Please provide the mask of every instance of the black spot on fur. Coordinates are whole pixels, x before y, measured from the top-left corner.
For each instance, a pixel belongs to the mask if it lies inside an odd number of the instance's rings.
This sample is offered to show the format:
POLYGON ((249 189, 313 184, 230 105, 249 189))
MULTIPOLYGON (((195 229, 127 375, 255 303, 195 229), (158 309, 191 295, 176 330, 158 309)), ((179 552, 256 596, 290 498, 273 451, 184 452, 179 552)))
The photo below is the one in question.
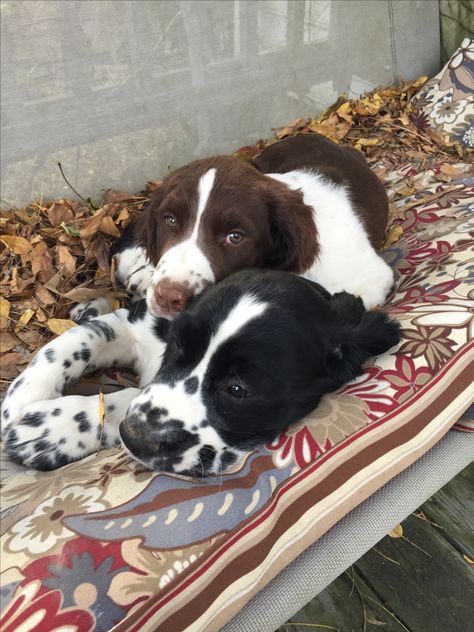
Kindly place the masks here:
POLYGON ((143 413, 147 413, 151 408, 151 403, 150 401, 146 401, 146 402, 140 405, 140 411, 143 413))
POLYGON ((59 408, 55 408, 52 412, 51 414, 54 416, 59 416, 61 413, 61 409, 59 408))
POLYGON ((55 360, 55 353, 53 349, 48 349, 45 351, 45 355, 49 363, 53 363, 55 360))
POLYGON ((127 318, 129 322, 133 323, 144 318, 147 310, 146 304, 146 300, 142 299, 131 304, 130 306, 129 313, 127 318))
POLYGON ((73 359, 77 361, 78 361, 80 357, 80 353, 79 351, 75 351, 73 354, 73 359))
POLYGON ((89 320, 90 320, 99 316, 99 313, 97 309, 93 307, 86 307, 80 314, 77 320, 75 321, 79 324, 83 324, 89 320))
POLYGON ((4 409, 3 411, 3 415, 6 420, 8 420, 10 416, 9 410, 8 409, 4 409))
POLYGON ((44 452, 52 450, 53 446, 53 444, 49 441, 43 439, 39 439, 35 444, 34 447, 36 451, 40 452, 44 452))
POLYGON ((23 384, 25 380, 24 378, 19 378, 11 385, 10 390, 10 394, 14 392, 17 388, 23 384))
POLYGON ((184 385, 185 390, 187 394, 191 395, 197 392, 199 384, 199 381, 197 376, 193 376, 185 380, 184 385))
POLYGON ((18 442, 18 437, 17 432, 15 429, 11 429, 13 430, 10 430, 7 436, 5 443, 7 448, 15 446, 18 442))
POLYGON ((82 325, 82 326, 93 330, 96 335, 100 337, 104 337, 108 343, 116 338, 116 333, 113 328, 109 325, 105 323, 98 320, 93 320, 82 325))
MULTIPOLYGON (((161 422, 162 417, 168 415, 168 410, 163 408, 153 408, 147 413, 146 418, 147 423, 161 429, 165 426, 162 421, 161 422)), ((178 422, 181 423, 183 422, 178 422)))
POLYGON ((90 350, 86 348, 83 348, 81 351, 81 360, 85 361, 83 362, 87 362, 90 360, 91 354, 90 350))
POLYGON ((79 424, 79 431, 82 432, 86 432, 90 430, 91 429, 91 425, 88 419, 87 415, 85 411, 82 411, 73 416, 74 421, 79 424))
POLYGON ((52 460, 51 455, 47 454, 39 454, 29 463, 31 467, 40 471, 50 471, 58 467, 56 463, 52 460))
POLYGON ((77 444, 77 448, 81 449, 85 449, 85 445, 82 441, 78 441, 77 444))
POLYGON ((112 412, 115 410, 116 406, 113 404, 111 404, 107 406, 107 411, 111 413, 112 412))
POLYGON ((58 445, 64 445, 66 442, 66 437, 65 439, 64 437, 60 439, 58 443, 58 445))
POLYGON ((209 422, 205 420, 203 420, 202 422, 201 420, 200 427, 203 428, 204 428, 209 426, 209 422))
POLYGON ((229 467, 236 461, 237 457, 237 456, 234 452, 230 451, 225 451, 223 455, 221 457, 221 467, 222 471, 224 471, 229 467))
POLYGON ((216 455, 216 450, 212 446, 206 445, 200 449, 198 454, 199 460, 199 465, 201 465, 203 470, 204 470, 203 474, 210 471, 216 455))
POLYGON ((66 359, 65 361, 64 359, 63 366, 66 368, 70 368, 72 363, 71 362, 71 361, 66 359))
POLYGON ((22 425, 34 427, 38 427, 42 425, 45 419, 46 414, 41 412, 35 412, 33 413, 29 413, 25 414, 22 420, 22 425))

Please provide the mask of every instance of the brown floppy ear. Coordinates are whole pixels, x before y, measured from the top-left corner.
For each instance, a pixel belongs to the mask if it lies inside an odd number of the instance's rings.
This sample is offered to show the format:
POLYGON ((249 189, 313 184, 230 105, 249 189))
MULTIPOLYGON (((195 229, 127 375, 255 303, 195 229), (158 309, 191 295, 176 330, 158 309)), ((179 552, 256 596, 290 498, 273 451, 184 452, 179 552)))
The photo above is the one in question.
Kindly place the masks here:
POLYGON ((155 266, 158 262, 159 257, 157 249, 157 213, 165 196, 164 188, 162 185, 152 193, 148 202, 134 223, 134 235, 136 244, 144 248, 149 259, 155 266))
POLYGON ((307 270, 314 263, 319 251, 317 230, 313 218, 312 208, 304 204, 301 193, 284 188, 271 192, 271 200, 269 206, 270 229, 272 243, 265 265, 271 268, 301 273, 307 270))

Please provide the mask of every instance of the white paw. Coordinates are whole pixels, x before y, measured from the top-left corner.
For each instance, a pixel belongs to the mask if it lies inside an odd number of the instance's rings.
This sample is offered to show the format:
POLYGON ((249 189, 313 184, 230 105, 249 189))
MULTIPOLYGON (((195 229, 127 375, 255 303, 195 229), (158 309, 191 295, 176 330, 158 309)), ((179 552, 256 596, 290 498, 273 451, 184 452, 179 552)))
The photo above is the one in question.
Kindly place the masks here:
POLYGON ((101 298, 94 299, 85 303, 77 303, 70 311, 70 319, 77 323, 83 323, 102 315, 112 312, 112 307, 109 301, 106 297, 99 297, 101 298))

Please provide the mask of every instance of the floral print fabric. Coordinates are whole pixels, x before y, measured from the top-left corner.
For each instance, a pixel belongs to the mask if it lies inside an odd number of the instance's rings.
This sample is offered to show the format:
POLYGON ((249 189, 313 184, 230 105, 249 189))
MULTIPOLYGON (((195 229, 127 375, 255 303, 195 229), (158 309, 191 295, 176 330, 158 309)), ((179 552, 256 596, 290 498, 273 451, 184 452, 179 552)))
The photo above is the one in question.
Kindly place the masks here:
MULTIPOLYGON (((362 376, 322 400, 317 410, 288 429, 272 443, 250 454, 228 474, 198 481, 148 471, 117 449, 105 451, 51 473, 11 470, 7 461, 3 463, 2 495, 1 576, 3 631, 30 630, 41 632, 68 630, 87 632, 112 629, 161 629, 159 616, 143 628, 132 625, 133 618, 157 598, 178 599, 179 593, 172 590, 186 578, 191 591, 195 576, 205 568, 221 574, 222 592, 228 570, 218 552, 231 545, 233 536, 246 525, 256 524, 272 502, 276 516, 285 506, 277 500, 283 487, 293 484, 301 474, 348 446, 354 436, 361 436, 388 420, 393 425, 399 411, 409 411, 415 400, 445 372, 465 353, 473 337, 474 266, 471 255, 474 242, 474 181, 469 165, 456 165, 463 178, 446 184, 435 179, 442 165, 418 174, 411 164, 386 177, 387 189, 402 190, 409 175, 415 181, 416 193, 396 203, 405 211, 402 238, 383 253, 396 272, 396 283, 385 308, 402 323, 403 339, 398 348, 369 362, 362 376)), ((190 626, 194 622, 192 605, 175 605, 173 612, 185 612, 190 626)), ((259 542, 271 534, 271 527, 257 535, 259 542)), ((298 497, 298 482, 291 494, 298 497)), ((164 629, 181 630, 177 623, 170 627, 164 629)))
POLYGON ((451 140, 458 142, 466 149, 474 149, 474 41, 466 38, 461 45, 438 75, 426 83, 414 97, 412 101, 413 109, 411 120, 422 131, 429 127, 448 135, 451 140))

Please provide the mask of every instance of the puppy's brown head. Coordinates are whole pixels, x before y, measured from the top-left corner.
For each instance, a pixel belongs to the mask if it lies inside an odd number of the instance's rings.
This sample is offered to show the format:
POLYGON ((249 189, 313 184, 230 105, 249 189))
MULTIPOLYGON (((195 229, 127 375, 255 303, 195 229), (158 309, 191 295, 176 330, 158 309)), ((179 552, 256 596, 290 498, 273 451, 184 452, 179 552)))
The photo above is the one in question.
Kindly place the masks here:
POLYGON ((169 175, 152 197, 140 220, 138 231, 139 239, 156 269, 147 294, 148 307, 154 314, 172 316, 183 308, 189 298, 198 293, 207 285, 219 281, 233 272, 251 267, 267 267, 300 273, 310 267, 317 254, 317 236, 311 208, 305 205, 300 192, 291 190, 283 184, 260 173, 250 164, 233 157, 219 156, 193 162, 169 175))

